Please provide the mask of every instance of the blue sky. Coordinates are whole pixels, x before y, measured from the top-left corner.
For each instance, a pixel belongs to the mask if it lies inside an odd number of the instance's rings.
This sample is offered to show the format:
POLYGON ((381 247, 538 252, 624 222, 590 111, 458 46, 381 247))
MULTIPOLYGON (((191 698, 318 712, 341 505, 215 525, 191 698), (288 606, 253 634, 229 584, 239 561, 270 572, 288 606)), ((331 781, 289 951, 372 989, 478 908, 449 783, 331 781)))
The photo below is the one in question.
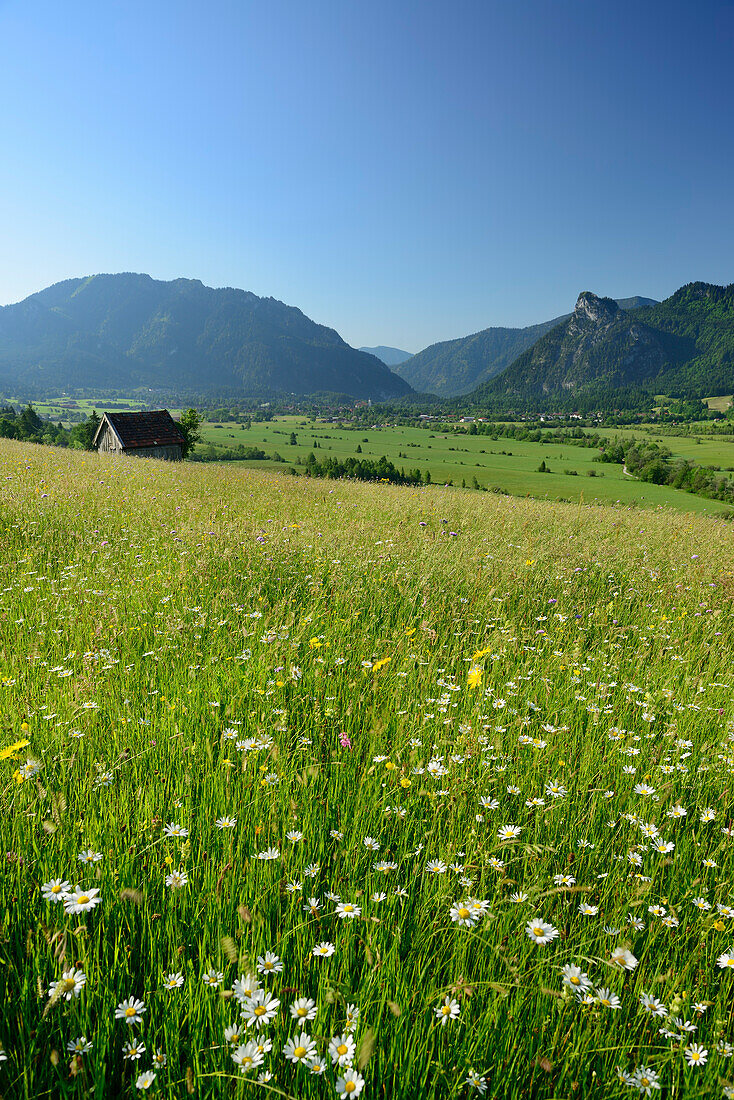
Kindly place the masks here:
POLYGON ((661 298, 695 278, 724 284, 734 280, 734 4, 719 2, 556 0, 190 0, 68 0, 0 0, 1 169, 0 174, 0 303, 11 302, 62 278, 104 271, 145 271, 158 278, 192 277, 214 286, 232 285, 279 298, 338 330, 351 344, 388 344, 412 350, 494 324, 525 325, 568 311, 583 288, 614 296, 641 294, 661 298))

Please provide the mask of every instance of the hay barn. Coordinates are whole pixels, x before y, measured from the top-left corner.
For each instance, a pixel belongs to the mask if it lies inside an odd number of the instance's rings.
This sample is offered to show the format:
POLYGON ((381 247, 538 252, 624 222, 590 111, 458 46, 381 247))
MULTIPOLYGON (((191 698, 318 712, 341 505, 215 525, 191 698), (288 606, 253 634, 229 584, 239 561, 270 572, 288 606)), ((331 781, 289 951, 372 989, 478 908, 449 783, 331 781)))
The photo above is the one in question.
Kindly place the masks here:
POLYGON ((94 438, 93 445, 99 453, 127 454, 179 462, 183 457, 184 435, 167 410, 152 411, 124 413, 105 412, 94 438))

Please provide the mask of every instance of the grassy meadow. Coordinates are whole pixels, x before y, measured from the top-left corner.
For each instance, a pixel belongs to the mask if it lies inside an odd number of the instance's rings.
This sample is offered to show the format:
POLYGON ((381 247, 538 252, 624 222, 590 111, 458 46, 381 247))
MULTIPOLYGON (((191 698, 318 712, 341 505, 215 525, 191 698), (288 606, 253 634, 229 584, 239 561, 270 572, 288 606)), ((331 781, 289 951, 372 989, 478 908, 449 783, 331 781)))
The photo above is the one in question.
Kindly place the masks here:
MULTIPOLYGON (((434 486, 417 489, 303 479, 239 464, 166 464, 0 441, 2 879, 0 1090, 1 1097, 330 1097, 734 1097, 734 630, 734 549, 731 525, 711 514, 529 500, 434 486)), ((514 440, 477 446, 518 451, 514 440)), ((311 425, 298 449, 311 450, 311 425)))
MULTIPOLYGON (((262 450, 265 459, 235 459, 238 466, 251 469, 273 469, 273 459, 297 470, 312 450, 317 459, 361 457, 377 461, 383 455, 399 469, 430 471, 432 481, 544 500, 628 505, 643 508, 665 507, 718 516, 732 513, 730 505, 663 485, 641 482, 618 465, 595 463, 595 449, 565 444, 539 443, 441 431, 433 423, 420 428, 390 424, 358 429, 295 415, 254 422, 248 427, 233 421, 202 423, 202 446, 222 454, 239 446, 262 450)), ((703 424, 700 435, 663 436, 655 423, 631 428, 597 429, 611 439, 635 439, 658 442, 675 456, 701 464, 734 470, 734 436, 707 435, 703 424)), ((72 419, 61 397, 34 404, 40 415, 68 427, 93 411, 127 411, 142 407, 138 397, 111 399, 75 398, 72 419)), ((174 417, 181 416, 181 409, 170 409, 174 417)))
MULTIPOLYGON (((667 506, 687 511, 721 515, 732 511, 728 505, 664 486, 641 482, 626 474, 621 466, 594 463, 595 449, 563 444, 539 443, 442 432, 432 426, 425 428, 393 426, 354 430, 294 416, 254 423, 249 428, 236 423, 203 424, 202 436, 204 443, 217 447, 259 447, 269 458, 278 453, 289 466, 306 459, 311 450, 319 460, 329 456, 341 459, 355 456, 361 446, 361 457, 378 460, 383 454, 399 468, 429 470, 433 481, 473 488, 475 478, 479 487, 542 499, 626 504, 641 507, 667 506), (543 461, 550 472, 538 472, 543 461), (292 432, 297 442, 290 442, 292 432)), ((703 464, 708 462, 734 467, 734 440, 706 439, 699 445, 690 437, 667 437, 661 442, 675 453, 703 464)), ((610 437, 630 435, 645 439, 645 429, 609 430, 610 437)), ((254 468, 272 467, 271 461, 249 460, 244 464, 254 468)))

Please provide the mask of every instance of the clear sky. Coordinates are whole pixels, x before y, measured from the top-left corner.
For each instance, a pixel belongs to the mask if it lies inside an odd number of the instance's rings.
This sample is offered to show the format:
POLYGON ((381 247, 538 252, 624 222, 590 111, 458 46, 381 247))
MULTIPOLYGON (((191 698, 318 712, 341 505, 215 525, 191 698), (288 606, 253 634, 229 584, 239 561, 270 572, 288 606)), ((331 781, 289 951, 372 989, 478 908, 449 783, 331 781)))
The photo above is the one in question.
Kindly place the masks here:
POLYGON ((410 350, 496 324, 525 325, 567 312, 583 288, 616 297, 640 294, 663 298, 687 281, 734 282, 734 3, 709 0, 314 0, 0 0, 0 303, 12 302, 63 278, 100 272, 139 271, 164 279, 185 276, 274 296, 335 328, 353 345, 387 344, 410 350))

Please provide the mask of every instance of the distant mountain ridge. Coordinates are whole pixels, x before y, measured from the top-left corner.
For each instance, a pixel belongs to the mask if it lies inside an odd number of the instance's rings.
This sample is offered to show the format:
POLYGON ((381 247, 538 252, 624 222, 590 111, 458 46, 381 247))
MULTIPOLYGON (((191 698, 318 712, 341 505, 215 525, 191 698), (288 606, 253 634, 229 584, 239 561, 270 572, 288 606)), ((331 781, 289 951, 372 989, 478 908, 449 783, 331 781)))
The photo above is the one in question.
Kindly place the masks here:
MULTIPOLYGON (((441 396, 453 396, 471 392, 475 387, 501 373, 521 354, 556 326, 569 318, 569 314, 525 328, 492 327, 468 336, 431 345, 403 363, 395 364, 396 372, 418 391, 435 393, 441 396)), ((636 296, 617 301, 621 307, 628 310, 655 304, 654 299, 636 296)))
POLYGON ((662 303, 625 310, 616 301, 585 291, 580 294, 573 314, 524 351, 503 373, 480 386, 470 395, 473 401, 505 399, 519 407, 578 396, 629 389, 697 398, 734 392, 734 284, 724 287, 699 282, 685 285, 662 303))
POLYGON ((388 346, 378 346, 376 347, 362 347, 357 350, 373 355, 390 367, 394 367, 412 357, 412 353, 388 346))
POLYGON ((350 347, 333 329, 313 322, 297 308, 235 288, 210 289, 197 280, 158 281, 145 274, 123 273, 64 280, 15 304, 0 308, 0 388, 11 394, 20 388, 30 392, 53 389, 133 389, 141 386, 180 392, 211 393, 248 396, 281 393, 306 394, 328 392, 378 400, 408 395, 412 388, 375 357, 350 347))

